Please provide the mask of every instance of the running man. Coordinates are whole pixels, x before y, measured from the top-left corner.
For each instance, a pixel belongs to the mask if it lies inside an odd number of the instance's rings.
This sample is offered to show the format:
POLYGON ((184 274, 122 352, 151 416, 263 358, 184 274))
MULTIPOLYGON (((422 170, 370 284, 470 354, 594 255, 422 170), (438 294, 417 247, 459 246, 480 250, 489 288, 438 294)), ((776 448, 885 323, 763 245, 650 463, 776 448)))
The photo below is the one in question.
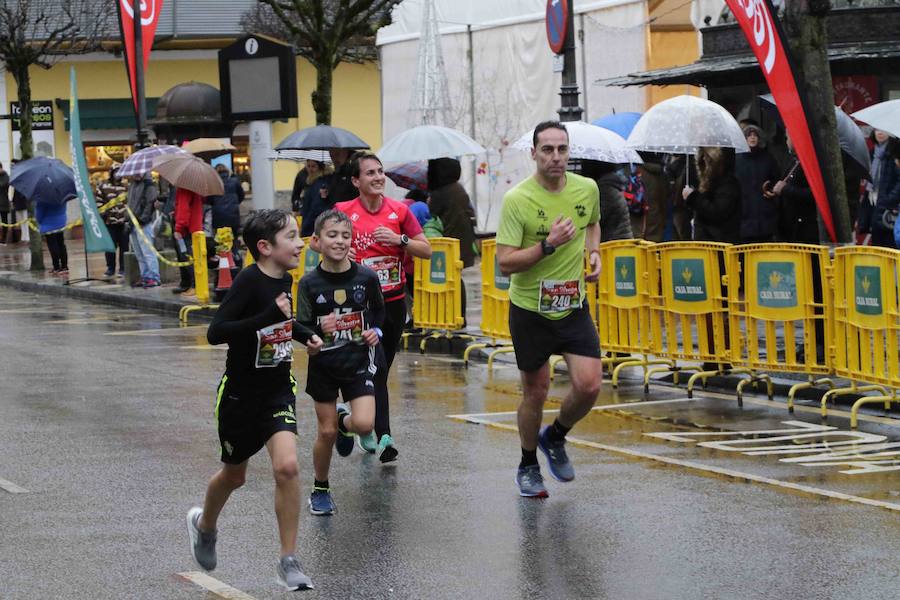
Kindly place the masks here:
POLYGON ((321 516, 334 514, 336 509, 328 480, 333 446, 337 448, 339 456, 348 456, 354 448, 354 436, 368 436, 373 431, 375 415, 374 378, 376 371, 376 351, 382 332, 380 328, 384 319, 384 302, 378 277, 374 271, 349 259, 353 228, 350 219, 345 213, 332 209, 322 213, 315 221, 313 241, 321 255, 321 261, 316 269, 305 274, 298 287, 298 321, 303 325, 317 328, 325 343, 320 353, 310 357, 306 391, 313 399, 318 423, 316 440, 313 449, 315 480, 309 503, 310 514, 321 516), (333 334, 323 333, 322 326, 328 322, 333 334), (336 404, 339 392, 346 403, 336 404))
POLYGON ((523 399, 518 409, 518 424, 522 455, 516 478, 521 497, 548 497, 537 459, 538 447, 546 455, 551 475, 561 483, 574 480, 574 470, 565 450, 565 436, 575 424, 588 414, 596 401, 602 381, 601 353, 598 335, 585 301, 584 252, 589 250, 590 280, 598 279, 601 267, 600 258, 599 190, 594 181, 566 171, 569 156, 568 133, 563 124, 552 120, 538 124, 534 131, 532 157, 536 163, 536 173, 505 194, 497 236, 497 254, 501 272, 511 275, 509 324, 523 388, 523 399), (549 426, 540 427, 550 382, 549 358, 553 354, 562 354, 568 366, 572 389, 562 404, 558 418, 549 426))
POLYGON ((313 587, 310 578, 304 574, 295 554, 299 514, 300 495, 296 449, 297 429, 295 407, 296 383, 291 374, 293 339, 305 343, 310 354, 315 355, 323 346, 322 339, 293 319, 290 295, 292 280, 287 271, 297 267, 303 243, 295 220, 290 213, 280 210, 263 210, 251 216, 244 229, 243 238, 256 263, 240 272, 213 319, 207 334, 210 345, 228 343, 226 371, 218 387, 215 411, 221 448, 222 467, 209 482, 203 507, 194 507, 186 514, 193 558, 204 569, 210 571, 216 567, 217 520, 230 495, 244 484, 249 459, 265 446, 270 456, 275 483, 275 506, 281 546, 276 581, 289 590, 313 587))
POLYGON ((350 258, 374 270, 378 275, 385 301, 385 318, 381 343, 384 351, 386 368, 378 369, 375 378, 375 429, 373 435, 356 437, 364 451, 378 454, 382 463, 396 461, 398 454, 391 436, 389 413, 389 397, 387 380, 402 334, 406 320, 405 287, 406 276, 402 264, 405 255, 429 259, 431 255, 431 247, 415 217, 404 203, 384 196, 385 176, 381 160, 373 153, 361 152, 353 156, 350 167, 352 184, 359 190, 359 197, 353 200, 336 204, 335 208, 347 214, 353 225, 353 237, 350 258))

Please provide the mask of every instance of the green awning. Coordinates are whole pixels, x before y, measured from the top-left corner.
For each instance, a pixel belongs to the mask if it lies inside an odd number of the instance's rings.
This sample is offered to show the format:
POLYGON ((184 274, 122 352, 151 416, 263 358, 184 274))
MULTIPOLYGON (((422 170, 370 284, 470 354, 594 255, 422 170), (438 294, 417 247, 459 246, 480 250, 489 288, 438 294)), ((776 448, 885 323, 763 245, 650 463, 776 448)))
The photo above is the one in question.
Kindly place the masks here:
MULTIPOLYGON (((126 129, 135 127, 134 104, 130 98, 115 99, 79 99, 79 105, 81 116, 81 125, 83 130, 110 129, 126 129)), ((65 131, 69 131, 70 103, 68 99, 59 99, 55 101, 57 107, 63 112, 65 131)), ((146 98, 148 120, 155 115, 158 98, 146 98)))

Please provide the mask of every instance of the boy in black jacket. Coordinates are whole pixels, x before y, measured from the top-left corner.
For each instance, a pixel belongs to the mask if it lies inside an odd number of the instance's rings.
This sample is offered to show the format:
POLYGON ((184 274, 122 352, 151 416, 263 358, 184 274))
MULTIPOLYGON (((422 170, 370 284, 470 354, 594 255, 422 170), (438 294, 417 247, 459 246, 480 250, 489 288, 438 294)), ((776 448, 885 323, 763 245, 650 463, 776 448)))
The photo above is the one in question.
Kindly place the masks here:
POLYGON ((298 291, 298 322, 318 329, 326 341, 320 353, 310 358, 306 392, 313 398, 318 422, 318 433, 313 452, 315 482, 309 501, 309 510, 314 515, 331 515, 336 511, 328 480, 333 444, 341 456, 347 456, 352 452, 355 435, 369 435, 374 427, 376 355, 385 314, 384 301, 378 276, 374 271, 349 259, 352 236, 352 223, 346 214, 337 210, 327 210, 316 219, 313 239, 322 257, 321 265, 301 278, 298 291), (339 391, 344 401, 352 405, 352 414, 346 404, 336 404, 339 391))
POLYGON ((295 219, 285 210, 263 210, 251 216, 244 230, 244 240, 256 263, 240 272, 213 319, 207 334, 209 344, 229 343, 226 371, 218 387, 215 410, 221 447, 222 467, 209 482, 203 508, 195 507, 188 512, 187 519, 193 557, 207 571, 216 567, 216 525, 219 514, 232 492, 243 485, 249 459, 265 445, 270 455, 276 484, 275 503, 281 546, 281 559, 277 568, 278 582, 289 590, 313 587, 294 556, 299 518, 299 488, 296 449, 295 381, 290 372, 295 339, 305 344, 310 355, 316 354, 323 346, 322 339, 293 319, 290 295, 292 279, 286 272, 297 266, 303 245, 295 219))

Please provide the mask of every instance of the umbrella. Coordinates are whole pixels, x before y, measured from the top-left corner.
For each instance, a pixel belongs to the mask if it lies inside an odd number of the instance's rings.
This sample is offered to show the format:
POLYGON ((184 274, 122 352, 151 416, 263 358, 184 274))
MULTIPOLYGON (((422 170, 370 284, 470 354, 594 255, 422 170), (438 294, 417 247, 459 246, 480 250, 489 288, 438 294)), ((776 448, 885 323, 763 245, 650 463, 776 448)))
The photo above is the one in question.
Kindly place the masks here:
MULTIPOLYGON (((610 130, 580 121, 564 123, 569 135, 569 152, 570 158, 586 160, 592 160, 618 164, 631 163, 639 164, 644 162, 634 150, 627 147, 626 140, 616 133, 610 130)), ((533 146, 533 129, 513 143, 513 148, 520 150, 531 150, 533 146)))
POLYGON ((77 196, 74 174, 72 169, 58 159, 46 157, 38 157, 13 164, 10 185, 17 191, 30 200, 41 203, 61 205, 77 196))
POLYGON ((642 116, 641 113, 633 112, 622 112, 608 115, 592 122, 593 125, 613 131, 623 138, 628 138, 634 127, 642 116))
POLYGON ((139 150, 128 157, 116 171, 117 177, 130 177, 141 176, 150 172, 153 168, 153 160, 158 156, 169 154, 177 154, 188 155, 186 151, 176 146, 170 145, 158 145, 149 147, 139 150))
MULTIPOLYGON (((841 149, 845 155, 857 164, 849 166, 859 166, 862 170, 857 173, 860 177, 868 177, 871 165, 871 160, 865 138, 857 123, 839 107, 835 105, 835 113, 837 125, 837 131, 841 149)), ((776 107, 772 94, 760 95, 760 99, 772 106, 776 107)))
POLYGON ((314 127, 303 129, 292 133, 278 144, 274 150, 327 150, 333 148, 358 149, 367 149, 371 147, 354 134, 344 129, 325 125, 319 125, 314 127))
POLYGON ((184 144, 183 149, 189 153, 207 158, 212 158, 232 152, 236 150, 235 146, 229 143, 216 138, 197 138, 184 144))
POLYGON ((875 128, 886 132, 896 137, 900 137, 900 99, 882 102, 869 107, 854 113, 850 116, 875 128))
POLYGON ((224 194, 224 187, 222 179, 214 168, 195 155, 166 154, 158 157, 154 160, 153 169, 174 186, 192 191, 202 196, 215 196, 224 194))
POLYGON ((427 161, 415 161, 397 165, 390 168, 384 174, 397 185, 408 190, 418 189, 423 191, 427 190, 427 183, 428 165, 427 161))
POLYGON ((273 150, 268 157, 269 160, 288 160, 296 162, 303 162, 307 160, 312 160, 324 163, 332 163, 329 151, 323 150, 273 150))
POLYGON ((739 124, 725 108, 713 102, 693 96, 683 95, 659 103, 645 113, 635 126, 628 139, 628 146, 634 149, 652 152, 680 154, 695 154, 700 147, 718 147, 733 148, 738 152, 749 152, 749 148, 739 124))
POLYGON ((389 163, 400 163, 441 158, 455 158, 466 155, 472 155, 486 153, 485 149, 475 141, 461 132, 445 127, 430 125, 423 125, 405 131, 388 141, 377 153, 380 159, 389 163))

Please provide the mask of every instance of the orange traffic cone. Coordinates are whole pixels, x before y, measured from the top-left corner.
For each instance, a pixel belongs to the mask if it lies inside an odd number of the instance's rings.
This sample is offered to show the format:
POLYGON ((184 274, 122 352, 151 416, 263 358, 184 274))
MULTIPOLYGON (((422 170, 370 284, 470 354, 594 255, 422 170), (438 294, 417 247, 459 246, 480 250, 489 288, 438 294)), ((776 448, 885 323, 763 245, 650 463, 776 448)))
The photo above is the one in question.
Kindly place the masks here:
POLYGON ((233 259, 231 253, 227 251, 217 253, 218 261, 218 274, 217 283, 214 291, 218 293, 223 293, 230 289, 232 282, 231 268, 233 267, 233 259))

